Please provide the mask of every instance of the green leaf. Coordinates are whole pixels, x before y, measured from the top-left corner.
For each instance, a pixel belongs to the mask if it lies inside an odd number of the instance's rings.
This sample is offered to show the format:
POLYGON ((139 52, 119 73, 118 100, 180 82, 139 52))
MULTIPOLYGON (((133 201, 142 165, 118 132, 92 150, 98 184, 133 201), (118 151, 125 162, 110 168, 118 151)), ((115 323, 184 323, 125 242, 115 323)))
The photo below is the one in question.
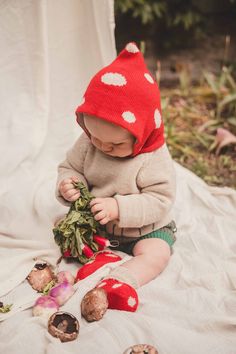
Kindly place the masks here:
POLYGON ((75 258, 84 264, 88 261, 86 257, 82 254, 82 244, 85 243, 89 245, 94 251, 98 251, 98 247, 93 241, 93 234, 99 232, 100 227, 98 222, 94 218, 93 214, 90 209, 90 202, 94 197, 90 194, 88 190, 83 183, 79 182, 78 183, 74 183, 75 187, 80 190, 80 197, 73 203, 72 203, 68 213, 59 223, 53 230, 54 237, 55 241, 60 248, 63 255, 66 250, 70 250, 72 257, 75 258))
POLYGON ((53 288, 56 283, 56 282, 55 280, 51 280, 43 289, 42 292, 44 295, 48 295, 49 291, 53 288))
POLYGON ((219 103, 218 110, 219 110, 218 112, 220 113, 226 105, 227 105, 235 101, 236 103, 236 93, 230 95, 228 95, 219 103))
POLYGON ((76 230, 75 234, 77 243, 76 247, 78 251, 79 254, 82 255, 82 247, 83 241, 82 243, 81 233, 79 229, 76 229, 76 230))
POLYGON ((0 307, 0 313, 6 313, 10 311, 12 306, 14 305, 12 304, 8 304, 6 305, 2 305, 4 306, 0 307))
POLYGON ((67 224, 69 224, 69 225, 74 223, 78 221, 80 217, 80 213, 79 213, 76 211, 72 210, 67 220, 67 224))
POLYGON ((212 90, 217 96, 219 94, 219 90, 218 86, 216 82, 215 76, 212 73, 206 72, 204 70, 203 74, 205 79, 212 90))
POLYGON ((231 125, 236 126, 236 117, 229 117, 231 118, 227 118, 227 120, 231 125))

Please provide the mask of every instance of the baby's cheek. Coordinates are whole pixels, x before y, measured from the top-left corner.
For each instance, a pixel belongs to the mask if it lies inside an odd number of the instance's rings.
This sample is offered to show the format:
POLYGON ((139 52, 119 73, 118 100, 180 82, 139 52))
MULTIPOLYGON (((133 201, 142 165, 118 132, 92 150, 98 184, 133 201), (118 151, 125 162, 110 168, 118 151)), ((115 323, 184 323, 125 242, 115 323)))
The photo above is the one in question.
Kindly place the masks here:
POLYGON ((91 141, 94 146, 98 148, 99 148, 100 145, 98 141, 92 137, 91 136, 91 141))

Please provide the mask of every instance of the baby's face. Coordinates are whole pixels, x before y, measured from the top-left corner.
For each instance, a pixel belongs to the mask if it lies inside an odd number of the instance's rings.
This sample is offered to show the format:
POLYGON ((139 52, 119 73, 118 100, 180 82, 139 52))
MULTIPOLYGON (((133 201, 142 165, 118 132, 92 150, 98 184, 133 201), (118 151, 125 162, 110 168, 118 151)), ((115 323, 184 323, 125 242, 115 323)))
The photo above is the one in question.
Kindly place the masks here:
POLYGON ((92 143, 96 148, 100 150, 104 153, 111 156, 116 157, 126 157, 131 155, 133 151, 133 147, 135 140, 134 136, 129 132, 121 127, 118 126, 101 119, 92 116, 84 115, 84 122, 85 126, 90 134, 92 143))

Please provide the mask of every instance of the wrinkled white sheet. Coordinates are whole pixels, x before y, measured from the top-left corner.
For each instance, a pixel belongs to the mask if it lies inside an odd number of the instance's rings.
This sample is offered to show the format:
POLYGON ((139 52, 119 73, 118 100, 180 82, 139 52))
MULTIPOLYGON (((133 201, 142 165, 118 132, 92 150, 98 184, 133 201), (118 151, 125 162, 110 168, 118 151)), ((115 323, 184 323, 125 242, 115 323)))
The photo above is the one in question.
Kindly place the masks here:
MULTIPOLYGON (((0 315, 0 354, 73 354, 78 353, 121 354, 129 346, 138 343, 147 343, 155 345, 161 354, 236 354, 236 192, 228 188, 211 188, 190 172, 176 164, 177 178, 177 197, 174 210, 178 229, 177 239, 169 265, 159 277, 139 290, 140 306, 136 313, 108 310, 103 319, 96 323, 88 323, 80 317, 80 302, 85 293, 117 263, 104 267, 88 278, 75 285, 77 291, 62 309, 73 313, 80 321, 80 332, 77 341, 62 344, 47 333, 45 320, 32 316, 30 307, 38 296, 24 280, 37 259, 44 259, 55 265, 59 253, 54 243, 51 230, 55 218, 66 210, 57 203, 54 197, 54 188, 56 176, 56 166, 73 139, 77 137, 78 129, 74 121, 74 109, 78 103, 88 78, 115 55, 113 31, 112 1, 72 0, 31 1, 27 0, 16 1, 8 0, 0 3, 0 93, 1 100, 0 135, 1 158, 0 209, 0 300, 14 305, 10 313, 0 315)), ((69 269, 75 274, 76 266, 62 262, 59 269, 69 269)), ((121 263, 130 257, 121 253, 124 258, 121 263)))
POLYGON ((65 153, 81 132, 75 119, 75 110, 81 99, 90 78, 102 67, 110 62, 115 56, 113 0, 38 0, 0 1, 0 154, 1 158, 0 191, 0 297, 20 283, 34 263, 33 258, 42 256, 52 263, 58 255, 51 232, 53 222, 57 216, 66 211, 55 199, 54 192, 58 162, 64 158, 65 153))

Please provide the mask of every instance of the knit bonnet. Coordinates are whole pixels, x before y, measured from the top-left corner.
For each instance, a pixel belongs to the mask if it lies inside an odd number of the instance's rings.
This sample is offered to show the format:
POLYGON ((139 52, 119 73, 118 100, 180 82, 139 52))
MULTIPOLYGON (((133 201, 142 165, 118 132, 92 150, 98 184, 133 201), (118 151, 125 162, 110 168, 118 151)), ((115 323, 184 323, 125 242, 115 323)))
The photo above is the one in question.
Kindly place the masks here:
POLYGON ((101 70, 93 77, 89 84, 81 102, 76 111, 77 121, 89 136, 89 132, 87 131, 83 121, 83 114, 91 115, 117 125, 129 131, 136 139, 133 152, 133 156, 139 154, 153 151, 161 147, 164 143, 164 128, 161 113, 160 92, 157 84, 150 74, 147 68, 143 57, 136 44, 132 42, 127 44, 126 46, 112 63, 101 70))

